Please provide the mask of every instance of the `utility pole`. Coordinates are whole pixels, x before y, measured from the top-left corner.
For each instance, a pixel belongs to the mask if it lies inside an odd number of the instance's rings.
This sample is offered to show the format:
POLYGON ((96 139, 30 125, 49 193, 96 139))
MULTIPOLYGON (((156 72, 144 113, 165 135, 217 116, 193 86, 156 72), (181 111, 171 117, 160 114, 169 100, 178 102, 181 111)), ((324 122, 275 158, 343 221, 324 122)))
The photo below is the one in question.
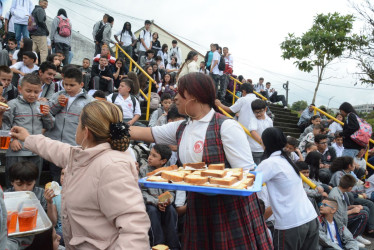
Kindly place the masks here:
POLYGON ((289 84, 288 80, 287 82, 283 84, 283 87, 286 91, 286 103, 288 106, 288 95, 289 87, 288 89, 289 84))

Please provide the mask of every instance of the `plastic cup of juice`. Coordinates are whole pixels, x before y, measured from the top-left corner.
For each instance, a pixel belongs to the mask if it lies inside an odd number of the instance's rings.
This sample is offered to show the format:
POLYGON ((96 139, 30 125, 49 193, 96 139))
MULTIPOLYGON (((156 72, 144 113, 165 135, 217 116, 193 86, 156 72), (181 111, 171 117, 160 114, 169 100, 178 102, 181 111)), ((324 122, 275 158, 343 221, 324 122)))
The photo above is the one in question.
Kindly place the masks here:
POLYGON ((13 233, 16 231, 17 221, 18 216, 18 212, 16 211, 7 211, 7 224, 8 234, 13 233))
POLYGON ((48 102, 42 101, 40 103, 40 111, 43 115, 45 112, 44 111, 46 106, 48 106, 48 102))
POLYGON ((11 137, 10 132, 11 131, 5 130, 0 130, 0 149, 8 149, 9 147, 11 137))
POLYGON ((36 226, 37 212, 38 211, 37 207, 33 206, 29 206, 27 207, 23 207, 21 212, 18 214, 19 230, 21 232, 29 231, 33 230, 36 226))

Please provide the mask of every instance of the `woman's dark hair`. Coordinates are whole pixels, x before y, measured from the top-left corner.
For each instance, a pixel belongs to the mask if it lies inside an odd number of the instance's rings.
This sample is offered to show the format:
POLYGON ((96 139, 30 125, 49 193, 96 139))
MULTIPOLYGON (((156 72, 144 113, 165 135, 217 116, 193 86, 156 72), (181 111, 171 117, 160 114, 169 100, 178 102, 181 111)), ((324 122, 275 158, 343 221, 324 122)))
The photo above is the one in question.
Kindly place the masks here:
POLYGON ((128 78, 132 80, 134 85, 134 92, 133 90, 134 95, 137 95, 139 92, 139 81, 137 76, 136 73, 132 72, 131 70, 127 75, 128 75, 128 78))
POLYGON ((12 182, 16 180, 20 180, 22 182, 30 182, 38 179, 39 174, 39 170, 37 166, 32 162, 28 161, 22 161, 14 164, 10 167, 9 172, 10 181, 12 182))
MULTIPOLYGON (((147 83, 149 79, 148 78, 145 74, 141 72, 139 76, 138 77, 138 78, 140 89, 144 90, 147 86, 147 83)), ((147 65, 143 68, 144 70, 148 75, 147 69, 150 67, 152 67, 152 71, 153 69, 152 65, 147 65)))
POLYGON ((242 81, 244 77, 241 75, 240 76, 239 74, 238 79, 240 82, 242 81))
POLYGON ((166 73, 163 77, 162 81, 162 85, 164 86, 166 82, 165 79, 166 75, 169 75, 170 78, 169 85, 173 85, 175 83, 175 79, 174 75, 170 74, 171 73, 166 73))
POLYGON ((57 15, 58 16, 62 15, 66 17, 67 18, 68 17, 65 9, 62 8, 58 10, 57 15))
POLYGON ((120 33, 123 33, 127 30, 129 33, 132 38, 131 23, 129 22, 125 22, 123 26, 122 32, 120 33), (126 28, 128 24, 129 26, 129 28, 127 29, 126 28))
POLYGON ((163 52, 165 52, 165 48, 167 53, 168 45, 167 44, 163 44, 161 50, 163 52))
POLYGON ((158 67, 158 65, 156 64, 152 64, 152 67, 153 73, 152 77, 157 83, 161 82, 162 79, 160 79, 160 73, 158 67), (157 68, 155 71, 153 67, 156 66, 157 66, 157 68))
POLYGON ((173 56, 170 58, 173 59, 174 57, 175 61, 175 64, 174 65, 172 64, 172 60, 171 59, 169 63, 173 66, 178 66, 176 65, 178 65, 178 61, 177 57, 173 56))
POLYGON ((350 114, 348 113, 353 113, 357 115, 357 113, 351 104, 347 102, 344 102, 340 105, 339 110, 343 110, 345 113, 350 114))
POLYGON ((298 175, 300 175, 299 171, 297 167, 294 162, 290 159, 288 155, 283 149, 287 143, 287 139, 283 132, 280 128, 270 127, 266 129, 263 132, 261 137, 265 147, 265 149, 263 157, 264 159, 269 158, 271 154, 277 151, 281 151, 281 156, 286 159, 298 175))
POLYGON ((20 48, 17 56, 18 58, 17 57, 17 62, 23 61, 23 57, 24 53, 28 51, 32 52, 33 43, 31 39, 27 38, 23 38, 23 48, 20 48))
POLYGON ((120 70, 119 74, 122 75, 125 73, 125 64, 123 59, 121 58, 117 58, 114 65, 114 69, 116 70, 116 64, 119 60, 122 64, 122 68, 121 66, 120 70))
POLYGON ((178 92, 184 99, 185 97, 184 92, 186 92, 194 97, 199 103, 207 104, 217 112, 220 112, 218 108, 215 104, 216 94, 215 85, 214 85, 211 77, 206 75, 202 73, 190 73, 181 77, 178 82, 178 92))
POLYGON ((337 157, 332 163, 330 167, 330 169, 332 173, 336 172, 340 170, 344 170, 348 169, 349 165, 352 165, 353 163, 353 158, 349 156, 343 156, 341 157, 337 157))
POLYGON ((308 154, 305 159, 305 162, 309 165, 310 169, 310 173, 309 177, 312 179, 319 180, 319 169, 320 163, 322 159, 322 154, 316 151, 308 153, 308 154))
POLYGON ((185 58, 185 62, 193 60, 193 57, 199 54, 195 51, 190 51, 188 54, 186 60, 185 58))

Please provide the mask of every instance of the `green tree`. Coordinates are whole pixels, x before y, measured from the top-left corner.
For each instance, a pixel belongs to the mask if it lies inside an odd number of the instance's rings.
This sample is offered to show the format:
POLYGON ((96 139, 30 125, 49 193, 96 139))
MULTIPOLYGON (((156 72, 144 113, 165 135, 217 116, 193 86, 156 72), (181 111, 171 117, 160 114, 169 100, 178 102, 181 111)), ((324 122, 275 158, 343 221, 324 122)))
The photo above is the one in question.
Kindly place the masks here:
POLYGON ((358 61, 358 68, 361 70, 358 74, 359 80, 363 83, 374 85, 374 31, 373 33, 374 27, 374 5, 370 0, 366 0, 358 4, 354 1, 350 1, 352 6, 356 11, 359 16, 365 23, 364 27, 362 29, 362 34, 364 34, 366 41, 363 45, 358 48, 355 53, 353 58, 358 61))
POLYGON ((349 53, 356 50, 358 46, 362 43, 362 38, 358 35, 351 33, 353 27, 354 17, 351 15, 341 15, 338 13, 330 13, 326 15, 320 14, 315 17, 313 26, 305 33, 300 37, 296 37, 293 33, 289 33, 285 40, 281 43, 282 55, 282 59, 296 59, 294 63, 299 70, 310 73, 313 69, 317 69, 317 84, 313 96, 312 103, 315 103, 316 96, 320 84, 324 78, 325 71, 330 64, 334 59, 342 57, 345 52, 349 53))
POLYGON ((306 109, 308 105, 306 101, 302 100, 298 101, 297 101, 292 104, 291 109, 297 111, 301 111, 305 109, 305 107, 306 109))

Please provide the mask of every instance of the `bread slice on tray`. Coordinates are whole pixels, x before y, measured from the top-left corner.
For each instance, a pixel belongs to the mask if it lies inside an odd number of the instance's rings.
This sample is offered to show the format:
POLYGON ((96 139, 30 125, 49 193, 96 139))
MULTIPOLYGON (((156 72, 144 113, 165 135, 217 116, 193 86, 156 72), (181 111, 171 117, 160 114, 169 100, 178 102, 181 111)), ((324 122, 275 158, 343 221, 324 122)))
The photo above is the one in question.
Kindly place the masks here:
POLYGON ((214 178, 210 178, 209 182, 211 183, 209 184, 216 184, 221 185, 230 186, 237 182, 239 180, 235 177, 228 177, 220 178, 212 177, 214 178))
POLYGON ((184 182, 191 184, 197 185, 201 185, 208 182, 209 179, 210 178, 197 175, 191 174, 184 177, 184 182))
POLYGON ((171 249, 167 246, 162 244, 158 244, 160 245, 153 246, 152 249, 153 250, 167 250, 171 249))
POLYGON ((236 168, 229 170, 232 172, 231 176, 236 177, 240 182, 243 178, 243 169, 241 168, 236 168))
POLYGON ((217 177, 221 178, 225 176, 227 172, 227 170, 211 170, 207 169, 209 170, 205 170, 201 172, 201 176, 217 177))
POLYGON ((194 169, 205 169, 206 164, 204 163, 206 162, 200 162, 196 163, 187 163, 183 164, 183 168, 190 167, 194 169))
POLYGON ((169 171, 178 169, 178 166, 176 165, 172 165, 167 167, 162 167, 155 170, 151 172, 147 173, 147 176, 151 176, 161 171, 169 171))
POLYGON ((219 163, 221 164, 210 164, 208 167, 209 170, 224 170, 225 168, 225 164, 223 163, 219 163))
POLYGON ((165 171, 161 173, 161 177, 170 181, 176 182, 180 182, 184 180, 184 176, 187 175, 187 174, 183 172, 173 171, 165 171))
POLYGON ((253 185, 255 179, 253 178, 248 178, 244 180, 241 182, 247 185, 247 187, 249 187, 253 185))
POLYGON ((147 181, 154 182, 167 182, 169 181, 165 179, 160 176, 151 176, 147 178, 147 181))

